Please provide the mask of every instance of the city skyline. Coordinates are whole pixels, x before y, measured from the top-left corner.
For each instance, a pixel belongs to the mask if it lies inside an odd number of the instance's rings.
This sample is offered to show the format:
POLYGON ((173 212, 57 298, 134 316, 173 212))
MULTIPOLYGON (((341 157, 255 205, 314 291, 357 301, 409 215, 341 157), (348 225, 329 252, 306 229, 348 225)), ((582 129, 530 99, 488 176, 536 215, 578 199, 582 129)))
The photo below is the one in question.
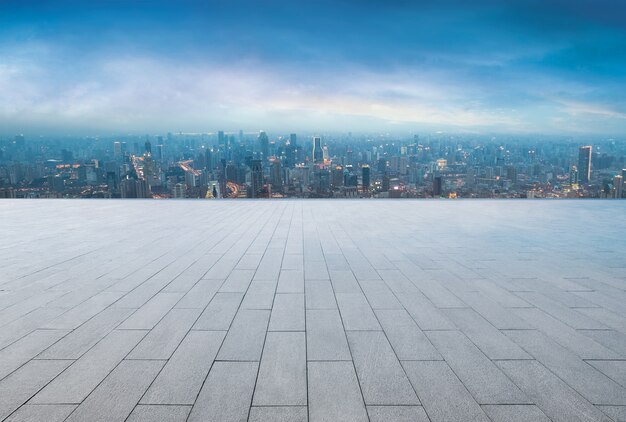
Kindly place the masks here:
POLYGON ((491 133, 618 136, 626 132, 626 7, 618 1, 479 1, 468 5, 458 1, 432 2, 324 2, 291 4, 287 2, 144 2, 10 1, 0 4, 0 126, 3 132, 33 135, 64 134, 93 135, 163 131, 201 132, 213 127, 241 127, 248 132, 261 127, 273 132, 288 127, 298 131, 411 132, 491 133))

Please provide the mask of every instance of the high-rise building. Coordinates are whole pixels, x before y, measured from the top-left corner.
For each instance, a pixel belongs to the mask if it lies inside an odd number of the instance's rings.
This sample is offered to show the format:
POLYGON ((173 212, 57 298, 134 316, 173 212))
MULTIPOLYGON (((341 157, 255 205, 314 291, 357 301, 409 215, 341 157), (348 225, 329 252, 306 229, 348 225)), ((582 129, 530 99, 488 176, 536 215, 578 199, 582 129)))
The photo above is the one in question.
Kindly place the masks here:
POLYGON ((591 169, 592 147, 590 146, 579 146, 578 165, 578 182, 582 184, 589 183, 591 176, 591 169))
POLYGON ((252 160, 251 169, 251 184, 249 197, 253 198, 257 198, 262 196, 263 186, 263 175, 262 160, 252 160))
POLYGON ((113 147, 114 157, 117 158, 121 157, 122 155, 122 143, 117 141, 113 143, 113 147))
POLYGON ((435 176, 433 180, 433 197, 438 197, 442 195, 443 191, 443 181, 441 176, 435 176))
POLYGON ((614 197, 617 199, 621 199, 623 196, 623 190, 624 184, 623 177, 620 175, 616 175, 613 180, 614 192, 614 197))
POLYGON ((362 185, 364 193, 369 191, 370 183, 370 169, 369 165, 363 165, 362 170, 362 185))
POLYGON ((323 154, 324 154, 321 144, 321 138, 316 136, 317 137, 313 137, 313 149, 312 154, 314 163, 317 164, 323 164, 324 160, 323 154))
POLYGON ((152 154, 151 146, 151 142, 148 140, 146 140, 145 143, 145 153, 148 154, 152 154))
POLYGON ((267 160, 269 156, 269 139, 265 131, 260 131, 258 138, 261 153, 264 160, 267 160))
POLYGON ((272 192, 282 192, 282 170, 281 163, 279 159, 273 159, 271 163, 270 172, 270 181, 272 185, 272 192))
POLYGON ((185 184, 181 183, 176 183, 172 188, 172 197, 176 199, 181 199, 185 198, 186 186, 185 184))

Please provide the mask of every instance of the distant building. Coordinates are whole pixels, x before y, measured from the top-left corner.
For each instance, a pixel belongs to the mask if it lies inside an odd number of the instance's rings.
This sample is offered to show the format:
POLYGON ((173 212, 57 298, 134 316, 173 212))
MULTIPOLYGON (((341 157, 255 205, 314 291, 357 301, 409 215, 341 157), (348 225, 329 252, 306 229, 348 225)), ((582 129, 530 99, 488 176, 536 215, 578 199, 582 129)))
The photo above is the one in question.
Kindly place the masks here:
POLYGON ((370 187, 370 167, 367 165, 363 165, 362 170, 362 187, 364 192, 368 192, 370 187))
POLYGON ((435 176, 433 180, 433 197, 438 197, 442 195, 443 193, 443 180, 441 176, 435 176))
POLYGON ((313 160, 315 164, 323 164, 324 160, 324 153, 321 144, 321 138, 319 137, 313 137, 313 150, 312 152, 313 160))
POLYGON ((623 196, 623 190, 624 184, 623 177, 620 175, 616 175, 613 180, 614 190, 614 197, 617 199, 621 199, 623 196))
POLYGON ((260 149, 262 156, 263 159, 266 160, 269 158, 269 139, 265 131, 260 131, 258 138, 260 149))
POLYGON ((172 197, 176 199, 181 199, 185 198, 186 186, 185 184, 181 183, 176 183, 172 188, 172 197))
POLYGON ((264 185, 263 180, 263 171, 262 164, 261 160, 252 160, 251 169, 251 184, 249 196, 252 198, 262 197, 263 189, 264 185))
POLYGON ((579 148, 578 165, 578 182, 582 184, 589 183, 591 176, 591 170, 592 146, 582 146, 579 148))

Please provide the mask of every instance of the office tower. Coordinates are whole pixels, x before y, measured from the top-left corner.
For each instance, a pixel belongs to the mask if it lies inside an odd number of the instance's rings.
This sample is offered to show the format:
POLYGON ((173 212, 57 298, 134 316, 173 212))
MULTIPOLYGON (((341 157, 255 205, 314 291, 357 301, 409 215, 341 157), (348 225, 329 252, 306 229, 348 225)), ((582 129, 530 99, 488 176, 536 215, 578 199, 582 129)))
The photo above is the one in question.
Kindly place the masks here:
POLYGON ((181 183, 176 183, 172 188, 172 197, 177 199, 181 199, 185 198, 186 186, 185 184, 181 183))
POLYGON ((117 158, 121 157, 122 155, 122 146, 121 142, 117 142, 117 141, 113 143, 113 147, 114 157, 117 158))
POLYGON ((516 167, 511 165, 512 166, 507 166, 507 170, 506 168, 507 174, 507 179, 511 181, 511 182, 515 184, 517 181, 517 171, 516 167))
POLYGON ((150 141, 147 140, 145 143, 145 153, 148 154, 152 154, 151 144, 150 141))
POLYGON ((583 146, 579 148, 578 165, 578 182, 584 184, 589 183, 591 175, 591 168, 592 146, 583 146))
POLYGON ((262 160, 252 160, 251 169, 251 184, 249 197, 253 198, 257 198, 262 195, 263 185, 263 175, 262 160))
POLYGON ((569 176, 569 182, 572 186, 573 185, 578 183, 578 173, 577 166, 571 166, 569 176))
POLYGON ((282 168, 281 163, 279 159, 273 159, 271 163, 270 174, 270 181, 272 185, 272 191, 278 192, 282 192, 282 168))
POLYGON ((57 192, 63 192, 64 188, 64 181, 62 177, 58 175, 51 175, 47 177, 47 179, 48 185, 50 190, 57 192))
POLYGON ((390 187, 390 179, 388 174, 386 173, 385 173, 382 178, 382 192, 388 192, 390 187))
POLYGON ((437 197, 442 195, 443 191, 443 181, 441 176, 435 176, 433 180, 433 197, 437 197))
POLYGON ((261 153, 264 160, 267 160, 269 156, 269 139, 265 131, 260 131, 258 138, 261 153))
POLYGON ((244 135, 243 130, 239 130, 238 137, 239 142, 242 143, 244 139, 244 135))
POLYGON ((385 173, 387 168, 387 163, 386 159, 382 158, 379 158, 377 164, 377 171, 380 173, 385 173))
POLYGON ((226 139, 223 131, 218 131, 218 144, 220 147, 224 147, 226 144, 226 139))
POLYGON ((367 165, 363 165, 362 170, 362 185, 364 193, 369 191, 370 183, 370 167, 367 165))
POLYGON ((332 174, 331 183, 334 188, 336 188, 340 187, 344 185, 344 170, 342 166, 338 165, 332 168, 332 174))
POLYGON ((160 144, 156 146, 156 158, 161 161, 163 161, 165 155, 164 152, 164 145, 162 144, 160 144))
POLYGON ((620 175, 616 175, 613 180, 614 190, 614 197, 617 199, 621 199, 623 196, 623 188, 624 184, 623 177, 620 175))
POLYGON ((324 160, 323 155, 324 153, 322 149, 321 142, 321 138, 319 137, 313 137, 313 149, 312 154, 314 163, 317 164, 323 164, 324 160))
POLYGON ((294 146, 294 148, 297 144, 297 137, 295 133, 291 133, 289 137, 289 140, 290 144, 294 146))

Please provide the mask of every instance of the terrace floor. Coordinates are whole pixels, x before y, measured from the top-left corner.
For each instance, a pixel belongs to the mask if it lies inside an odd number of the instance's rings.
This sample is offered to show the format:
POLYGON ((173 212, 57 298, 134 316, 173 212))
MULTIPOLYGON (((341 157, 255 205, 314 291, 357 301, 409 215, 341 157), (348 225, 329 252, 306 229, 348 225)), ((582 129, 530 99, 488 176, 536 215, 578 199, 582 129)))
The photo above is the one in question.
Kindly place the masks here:
POLYGON ((0 211, 0 420, 14 421, 429 421, 626 421, 626 201, 364 201, 287 200, 281 201, 1 200, 0 211))

